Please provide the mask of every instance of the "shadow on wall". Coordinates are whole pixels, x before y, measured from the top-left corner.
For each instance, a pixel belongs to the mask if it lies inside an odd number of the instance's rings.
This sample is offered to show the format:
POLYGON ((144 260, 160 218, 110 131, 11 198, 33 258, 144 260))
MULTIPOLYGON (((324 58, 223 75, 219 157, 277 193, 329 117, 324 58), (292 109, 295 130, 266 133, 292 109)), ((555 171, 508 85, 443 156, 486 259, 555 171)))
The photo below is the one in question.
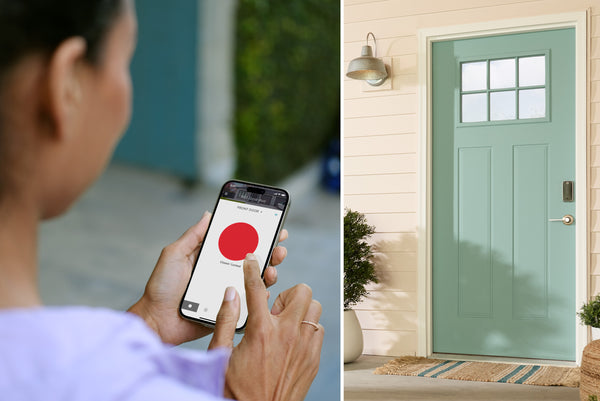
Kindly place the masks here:
MULTIPOLYGON (((451 282, 432 279, 432 323, 436 326, 436 311, 444 310, 457 318, 458 325, 453 329, 433 330, 434 352, 444 353, 487 354, 479 350, 491 350, 498 355, 521 357, 529 350, 535 349, 545 333, 572 329, 557 327, 549 318, 549 312, 569 301, 559 297, 550 297, 546 284, 530 274, 523 273, 522 265, 513 267, 499 252, 487 250, 482 246, 468 242, 460 242, 460 253, 462 258, 468 258, 469 269, 473 274, 458 274, 455 282, 451 282), (487 299, 490 303, 490 318, 464 317, 465 308, 472 306, 469 301, 483 302, 487 299), (492 289, 491 285, 483 286, 477 270, 489 265, 493 261, 489 280, 506 285, 510 284, 510 289, 500 293, 492 289), (451 342, 467 343, 474 352, 440 350, 436 344, 448 343, 447 339, 451 342), (457 297, 447 296, 445 291, 438 291, 440 286, 458 285, 463 291, 456 291, 457 297), (530 322, 523 335, 515 335, 515 326, 523 322, 530 322), (471 328, 465 335, 465 327, 471 328), (500 323, 493 318, 501 318, 500 323)), ((380 353, 395 355, 402 349, 416 350, 418 337, 417 259, 416 255, 417 239, 415 234, 396 234, 393 240, 390 234, 374 234, 371 240, 375 254, 374 260, 380 284, 368 286, 369 294, 355 309, 366 311, 358 314, 363 330, 379 330, 376 346, 380 353)), ((445 269, 444 262, 436 264, 436 269, 445 269)))
POLYGON ((374 254, 374 263, 379 283, 367 286, 368 296, 359 304, 355 308, 365 335, 365 353, 372 353, 394 355, 401 353, 405 350, 417 348, 417 337, 416 333, 417 321, 417 264, 416 259, 417 239, 415 234, 409 233, 396 234, 384 233, 375 233, 370 240, 374 254), (369 350, 369 337, 374 329, 378 331, 374 350, 369 350))

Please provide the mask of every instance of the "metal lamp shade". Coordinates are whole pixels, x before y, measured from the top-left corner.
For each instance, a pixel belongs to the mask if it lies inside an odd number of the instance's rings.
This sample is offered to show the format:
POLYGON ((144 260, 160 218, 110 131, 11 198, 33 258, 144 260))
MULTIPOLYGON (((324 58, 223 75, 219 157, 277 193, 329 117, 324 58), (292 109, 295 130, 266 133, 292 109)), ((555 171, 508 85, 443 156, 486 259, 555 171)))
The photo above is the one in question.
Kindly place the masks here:
POLYGON ((361 80, 367 80, 371 85, 375 85, 377 83, 381 84, 388 76, 385 65, 381 59, 374 57, 373 58, 371 46, 367 45, 362 47, 361 57, 356 58, 351 61, 349 65, 347 75, 349 78, 361 80))

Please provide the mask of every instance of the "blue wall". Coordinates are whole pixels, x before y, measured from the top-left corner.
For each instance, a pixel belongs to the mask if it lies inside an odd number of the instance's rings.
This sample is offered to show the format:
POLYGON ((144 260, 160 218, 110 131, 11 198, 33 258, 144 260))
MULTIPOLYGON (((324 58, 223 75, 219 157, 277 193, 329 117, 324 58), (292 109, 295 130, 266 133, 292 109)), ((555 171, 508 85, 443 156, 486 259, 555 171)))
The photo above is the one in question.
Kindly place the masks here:
POLYGON ((115 160, 137 165, 170 172, 185 178, 197 178, 196 164, 195 141, 197 100, 196 93, 197 44, 198 37, 197 1, 167 2, 163 0, 144 0, 136 3, 139 25, 138 45, 131 66, 134 91, 134 100, 132 120, 129 129, 115 152, 115 160))

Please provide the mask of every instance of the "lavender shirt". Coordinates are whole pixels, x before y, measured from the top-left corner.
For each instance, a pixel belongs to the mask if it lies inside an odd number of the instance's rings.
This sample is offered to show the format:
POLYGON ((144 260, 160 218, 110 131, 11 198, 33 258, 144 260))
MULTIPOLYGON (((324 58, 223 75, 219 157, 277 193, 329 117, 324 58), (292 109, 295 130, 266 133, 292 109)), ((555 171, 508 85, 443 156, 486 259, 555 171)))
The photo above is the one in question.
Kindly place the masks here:
POLYGON ((230 350, 222 349, 206 352, 184 350, 163 344, 155 333, 149 329, 143 321, 133 314, 108 310, 82 307, 66 307, 11 310, 0 312, 0 399, 10 401, 32 400, 65 401, 118 401, 187 400, 204 401, 223 400, 224 377, 230 350))

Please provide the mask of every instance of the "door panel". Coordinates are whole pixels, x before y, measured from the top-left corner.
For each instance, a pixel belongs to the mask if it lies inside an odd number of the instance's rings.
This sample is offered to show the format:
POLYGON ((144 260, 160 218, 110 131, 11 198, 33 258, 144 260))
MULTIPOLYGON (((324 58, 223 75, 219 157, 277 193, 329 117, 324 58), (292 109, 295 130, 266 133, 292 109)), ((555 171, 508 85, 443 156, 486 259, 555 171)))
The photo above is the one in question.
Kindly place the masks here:
POLYGON ((463 148, 458 150, 458 183, 459 187, 458 212, 459 221, 458 226, 458 276, 459 315, 463 317, 490 317, 492 309, 492 290, 491 229, 491 150, 488 146, 479 148, 463 148), (473 247, 469 245, 478 241, 481 247, 478 252, 474 252, 473 247))
POLYGON ((557 30, 434 43, 432 52, 433 106, 432 272, 433 298, 433 351, 437 353, 456 353, 571 360, 575 360, 575 224, 570 226, 547 220, 575 213, 575 202, 562 202, 562 181, 575 179, 574 146, 575 112, 574 29, 557 30))
POLYGON ((513 312, 513 319, 547 318, 547 223, 547 151, 547 145, 525 145, 514 147, 513 152, 514 211, 513 216, 513 271, 512 282, 513 294, 512 298, 513 312))

